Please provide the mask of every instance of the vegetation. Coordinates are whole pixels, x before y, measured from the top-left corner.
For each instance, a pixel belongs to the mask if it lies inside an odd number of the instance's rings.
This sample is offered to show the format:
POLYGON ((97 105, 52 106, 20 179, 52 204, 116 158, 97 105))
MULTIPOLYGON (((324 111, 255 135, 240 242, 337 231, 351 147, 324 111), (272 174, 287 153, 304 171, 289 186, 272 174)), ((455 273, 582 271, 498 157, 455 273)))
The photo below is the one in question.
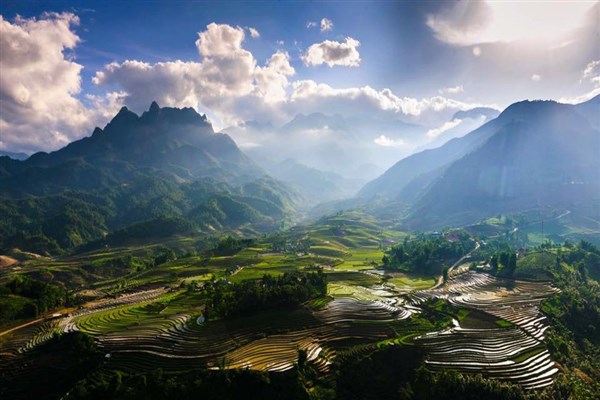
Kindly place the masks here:
POLYGON ((42 313, 52 309, 72 303, 72 299, 69 292, 65 288, 42 282, 33 279, 26 275, 15 276, 8 284, 0 288, 0 300, 4 306, 0 308, 0 321, 10 320, 14 319, 35 317, 42 313))
POLYGON ((319 271, 315 273, 302 274, 298 273, 287 273, 277 278, 267 275, 257 281, 247 281, 240 283, 228 284, 224 281, 207 282, 203 286, 201 293, 207 297, 208 312, 211 318, 215 316, 226 317, 255 312, 261 310, 284 307, 289 308, 297 307, 305 301, 325 295, 327 291, 326 275, 319 271))
MULTIPOLYGON (((62 375, 50 393, 77 399, 193 397, 202 392, 204 398, 237 398, 241 394, 254 393, 262 398, 361 399, 505 398, 537 400, 555 398, 591 399, 598 388, 598 293, 599 251, 592 243, 552 245, 517 250, 506 242, 478 239, 484 246, 474 256, 472 265, 489 264, 496 278, 477 273, 478 279, 497 279, 507 284, 498 289, 526 293, 537 290, 535 281, 509 285, 513 278, 552 280, 562 291, 543 301, 541 308, 550 321, 544 342, 561 369, 550 388, 527 392, 523 387, 481 376, 423 366, 424 357, 433 357, 421 335, 447 329, 455 319, 462 327, 494 330, 497 335, 488 339, 521 347, 518 325, 510 315, 491 315, 476 307, 477 298, 467 296, 465 304, 439 300, 418 300, 419 314, 413 314, 389 299, 401 298, 409 302, 436 282, 433 276, 444 276, 449 285, 458 278, 446 269, 476 246, 471 237, 459 231, 410 237, 378 227, 370 218, 351 213, 328 217, 316 223, 264 236, 206 236, 194 232, 160 237, 144 233, 143 225, 125 231, 132 239, 127 246, 92 245, 80 253, 53 258, 37 257, 12 251, 19 262, 0 275, 3 324, 68 305, 82 304, 66 327, 61 319, 49 320, 1 337, 1 349, 26 348, 25 357, 8 358, 13 362, 45 363, 43 355, 51 356, 54 332, 69 331, 71 325, 94 337, 102 338, 103 351, 112 355, 99 364, 97 360, 68 377, 62 375), (152 353, 168 352, 169 358, 152 353), (378 271, 382 258, 385 272, 378 271), (95 302, 83 303, 88 295, 95 302), (393 244, 385 253, 383 244, 393 244)), ((507 359, 521 364, 545 352, 545 345, 535 344, 524 346, 507 359)), ((10 382, 8 394, 12 397, 13 383, 27 378, 8 374, 3 366, 0 375, 10 382)), ((44 370, 34 373, 50 377, 44 370)), ((470 285, 460 291, 469 294, 470 285)), ((481 351, 479 341, 472 345, 481 351)))
POLYGON ((412 240, 406 237, 402 243, 391 247, 382 258, 384 269, 416 272, 423 273, 440 273, 444 267, 451 265, 461 257, 470 251, 473 247, 472 241, 466 233, 462 232, 452 232, 445 235, 420 235, 412 240))
POLYGON ((91 379, 79 382, 65 399, 91 400, 112 399, 163 399, 167 398, 188 399, 266 399, 288 399, 292 400, 309 399, 298 378, 298 374, 296 370, 283 373, 266 373, 244 370, 222 371, 199 371, 192 373, 174 376, 166 375, 159 369, 150 374, 129 374, 116 371, 108 374, 101 374, 91 379))
POLYGON ((592 398, 593 393, 600 393, 600 307, 600 284, 589 276, 596 275, 600 269, 600 249, 590 243, 583 241, 577 246, 570 245, 557 247, 551 250, 557 260, 552 268, 557 284, 562 289, 560 293, 546 300, 542 305, 542 311, 547 315, 551 322, 551 326, 548 336, 548 347, 555 358, 569 370, 569 376, 572 382, 568 386, 583 398, 592 398))

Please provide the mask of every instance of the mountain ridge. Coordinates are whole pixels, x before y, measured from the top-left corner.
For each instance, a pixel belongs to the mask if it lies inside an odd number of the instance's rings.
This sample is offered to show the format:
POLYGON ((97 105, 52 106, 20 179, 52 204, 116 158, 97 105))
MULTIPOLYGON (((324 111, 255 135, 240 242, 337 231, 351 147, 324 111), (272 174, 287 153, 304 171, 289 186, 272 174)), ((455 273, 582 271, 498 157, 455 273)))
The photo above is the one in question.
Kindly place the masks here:
POLYGON ((438 228, 447 225, 460 225, 503 212, 516 212, 524 208, 542 204, 560 206, 579 200, 590 200, 600 192, 600 133, 591 122, 589 109, 595 107, 598 115, 598 97, 577 105, 562 104, 554 101, 526 100, 512 104, 496 118, 461 138, 455 139, 436 149, 428 150, 403 159, 377 179, 368 183, 358 194, 359 198, 387 197, 387 204, 397 203, 397 209, 408 210, 404 216, 405 224, 416 229, 438 228))
MULTIPOLYGON (((229 136, 214 132, 207 119, 190 108, 160 108, 154 101, 149 109, 140 116, 123 107, 103 129, 95 128, 92 134, 51 153, 36 153, 23 162, 0 156, 1 217, 0 228, 0 248, 22 247, 37 251, 54 253, 95 241, 107 234, 132 224, 163 218, 183 218, 200 231, 233 231, 244 228, 247 232, 265 231, 281 225, 292 219, 301 200, 298 193, 271 177, 243 153, 229 136)), ((183 227, 187 224, 174 224, 183 227)))

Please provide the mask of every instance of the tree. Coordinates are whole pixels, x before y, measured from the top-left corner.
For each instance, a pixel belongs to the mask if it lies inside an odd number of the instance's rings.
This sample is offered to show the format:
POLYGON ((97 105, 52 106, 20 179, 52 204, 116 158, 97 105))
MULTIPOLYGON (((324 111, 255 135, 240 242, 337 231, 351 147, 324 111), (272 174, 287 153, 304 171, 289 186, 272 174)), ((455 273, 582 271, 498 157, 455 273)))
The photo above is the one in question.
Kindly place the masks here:
POLYGON ((495 254, 491 256, 490 260, 490 264, 492 271, 492 273, 496 273, 498 269, 498 258, 497 254, 495 254))
POLYGON ((513 277, 516 271, 516 255, 515 253, 511 253, 508 258, 507 273, 509 277, 513 277))

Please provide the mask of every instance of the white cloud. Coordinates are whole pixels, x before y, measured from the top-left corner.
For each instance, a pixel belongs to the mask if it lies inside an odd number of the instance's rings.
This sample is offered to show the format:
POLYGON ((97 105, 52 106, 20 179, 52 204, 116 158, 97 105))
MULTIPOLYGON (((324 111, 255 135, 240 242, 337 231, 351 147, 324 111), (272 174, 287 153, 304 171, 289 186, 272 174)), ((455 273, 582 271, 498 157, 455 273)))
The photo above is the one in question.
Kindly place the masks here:
POLYGON ((582 73, 582 77, 579 82, 582 84, 587 82, 591 83, 594 87, 588 92, 582 95, 571 97, 564 97, 559 99, 559 102, 569 104, 576 104, 584 102, 589 100, 596 96, 600 95, 600 60, 595 60, 588 63, 582 73))
POLYGON ((286 43, 282 40, 277 40, 276 43, 278 46, 282 46, 286 43))
POLYGON ((539 82, 542 78, 539 74, 534 74, 531 76, 531 80, 535 82, 539 82))
POLYGON ((245 35, 243 29, 239 27, 235 27, 225 24, 217 24, 213 22, 207 26, 206 30, 199 33, 199 37, 196 42, 196 45, 201 55, 205 57, 216 56, 222 56, 226 57, 241 51, 246 51, 242 49, 242 43, 245 39, 245 35))
MULTIPOLYGON (((377 90, 369 86, 337 88, 310 80, 292 80, 295 74, 288 52, 277 51, 263 64, 258 64, 253 55, 243 47, 246 31, 239 27, 211 24, 199 34, 196 44, 200 57, 198 61, 175 61, 152 63, 134 60, 110 63, 94 75, 92 82, 100 90, 107 88, 106 94, 84 94, 85 105, 79 98, 82 66, 76 63, 67 52, 75 48, 80 39, 71 29, 78 21, 73 14, 48 14, 39 19, 18 19, 11 23, 1 18, 0 48, 2 55, 0 81, 0 129, 2 133, 0 147, 15 151, 53 150, 90 133, 94 125, 103 125, 123 105, 141 113, 153 99, 163 106, 187 106, 208 112, 225 126, 248 120, 268 121, 279 123, 287 121, 297 114, 319 111, 330 114, 378 116, 384 118, 406 117, 438 120, 449 118, 446 114, 476 106, 438 96, 424 99, 401 98, 388 89, 377 90)), ((346 58, 327 54, 331 63, 358 63, 360 59, 351 49, 346 58)), ((358 42, 348 38, 342 45, 357 46, 358 42)))
POLYGON ((305 54, 302 58, 304 62, 307 66, 314 66, 326 64, 330 67, 337 66, 358 67, 361 61, 359 53, 357 49, 360 45, 360 41, 347 37, 344 42, 340 42, 328 40, 311 45, 307 50, 305 54))
POLYGON ((600 60, 594 60, 587 64, 586 68, 584 70, 582 77, 582 81, 587 80, 591 81, 595 85, 600 85, 600 60))
POLYGON ((584 22, 585 14, 593 7, 594 2, 564 2, 560 1, 546 2, 515 2, 459 0, 450 4, 440 12, 428 15, 425 22, 438 39, 449 44, 464 46, 483 43, 508 42, 523 40, 549 39, 557 38, 580 27, 584 22))
POLYGON ((290 58, 288 53, 279 51, 271 56, 265 67, 257 67, 254 74, 256 82, 256 94, 267 103, 281 102, 286 100, 286 89, 288 85, 288 76, 292 76, 296 73, 294 69, 290 64, 290 58))
POLYGON ((320 22, 320 31, 323 32, 330 31, 332 30, 334 25, 332 21, 331 20, 327 18, 323 18, 320 22))
POLYGON ((17 17, 12 23, 0 16, 0 72, 0 123, 1 137, 0 148, 27 152, 56 149, 90 132, 93 123, 111 104, 107 102, 97 103, 98 109, 92 110, 85 107, 77 97, 81 90, 81 78, 80 73, 83 67, 74 61, 72 55, 67 53, 75 48, 80 39, 71 27, 79 25, 79 19, 71 13, 45 13, 38 19, 34 18, 28 19, 17 17))
POLYGON ((388 138, 388 137, 384 135, 380 135, 380 136, 374 139, 373 142, 378 145, 380 146, 387 147, 402 147, 406 145, 404 141, 400 139, 396 139, 388 138))
POLYGON ((369 86, 357 88, 334 88, 326 84, 316 82, 312 80, 301 80, 292 82, 292 91, 287 106, 291 108, 296 112, 313 112, 318 109, 330 114, 379 116, 385 118, 401 115, 409 119, 418 120, 425 124, 437 124, 448 119, 456 111, 470 109, 482 105, 462 102, 441 96, 419 99, 407 97, 402 98, 396 95, 389 89, 377 90, 369 86))
POLYGON ((98 87, 116 87, 122 93, 113 95, 134 110, 139 112, 147 108, 150 101, 155 100, 162 106, 189 106, 204 110, 209 110, 226 126, 231 126, 243 121, 253 120, 277 123, 287 122, 299 113, 323 112, 329 114, 378 116, 382 118, 396 118, 400 115, 409 119, 422 119, 433 125, 446 121, 455 111, 472 108, 480 104, 469 104, 439 96, 422 99, 396 96, 390 89, 377 90, 368 86, 360 87, 336 88, 310 80, 292 80, 295 74, 288 52, 277 51, 263 65, 259 65, 251 53, 243 48, 244 30, 225 25, 210 24, 196 43, 202 57, 200 61, 175 61, 150 64, 133 60, 110 64, 96 74, 93 81, 98 87))
POLYGON ((600 87, 596 87, 598 88, 595 88, 589 92, 579 96, 569 97, 564 97, 559 99, 558 102, 566 104, 578 104, 589 100, 599 95, 600 95, 600 87))
POLYGON ((438 93, 443 94, 457 94, 462 93, 464 92, 464 88, 463 85, 458 85, 458 86, 443 88, 438 90, 438 93))
POLYGON ((425 134, 430 138, 434 138, 447 131, 461 124, 462 120, 460 119, 453 119, 453 120, 445 122, 443 125, 437 128, 431 129, 425 134))
POLYGON ((252 38, 258 38, 260 37, 260 33, 259 32, 256 28, 252 27, 249 27, 248 30, 249 31, 252 38))
POLYGON ((317 22, 311 21, 309 21, 308 23, 307 21, 306 28, 309 29, 313 28, 317 26, 317 22))
POLYGON ((126 102, 133 110, 140 111, 146 109, 151 100, 156 100, 159 104, 169 106, 188 106, 196 108, 209 109, 225 124, 233 124, 239 120, 254 119, 273 115, 277 113, 278 103, 285 102, 287 96, 286 89, 289 85, 288 77, 295 75, 288 53, 280 51, 275 52, 263 66, 259 66, 251 53, 243 48, 244 29, 227 25, 218 25, 213 23, 208 25, 206 30, 200 33, 196 44, 202 59, 201 61, 175 61, 150 64, 133 60, 106 65, 103 71, 98 71, 93 79, 93 83, 98 86, 118 86, 126 93, 126 102))

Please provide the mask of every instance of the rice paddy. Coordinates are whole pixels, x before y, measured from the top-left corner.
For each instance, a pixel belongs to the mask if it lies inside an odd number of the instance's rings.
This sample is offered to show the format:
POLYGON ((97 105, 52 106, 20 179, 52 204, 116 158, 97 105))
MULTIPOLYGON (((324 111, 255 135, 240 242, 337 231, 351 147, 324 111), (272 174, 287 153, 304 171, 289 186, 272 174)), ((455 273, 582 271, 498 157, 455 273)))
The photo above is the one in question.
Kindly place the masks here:
MULTIPOLYGON (((436 285, 437 277, 378 271, 383 253, 381 242, 398 240, 402 235, 393 236, 364 222, 335 220, 324 226, 294 233, 299 238, 310 236, 311 246, 307 251, 274 252, 265 241, 230 256, 207 257, 195 256, 183 257, 150 269, 133 272, 126 276, 94 281, 86 292, 91 300, 80 308, 58 318, 37 323, 6 335, 0 343, 0 354, 3 359, 17 359, 58 333, 78 330, 92 335, 107 356, 103 368, 127 371, 150 371, 156 368, 171 373, 207 368, 217 369, 246 368, 264 371, 284 371, 294 366, 300 349, 306 351, 309 361, 322 373, 327 373, 334 362, 349 355, 367 353, 379 347, 393 345, 419 346, 427 353, 426 366, 432 370, 453 369, 517 383, 530 390, 550 385, 557 370, 544 344, 545 318, 539 311, 541 301, 557 291, 549 283, 502 280, 487 274, 458 268, 445 285, 436 285), (312 300, 296 310, 272 310, 233 318, 201 321, 206 301, 193 287, 207 281, 221 278, 233 283, 260 278, 266 274, 275 276, 292 271, 310 271, 321 268, 328 276, 327 296, 312 300), (437 331, 414 316, 423 313, 428 299, 444 299, 457 311, 454 326, 437 331)), ((54 263, 50 270, 55 272, 71 270, 83 257, 87 262, 117 255, 122 251, 139 254, 140 248, 95 253, 54 263)), ((42 269, 45 260, 33 267, 42 269)), ((93 279, 84 273, 80 279, 93 279)))
POLYGON ((415 292, 415 302, 419 303, 424 299, 430 297, 439 297, 447 299, 450 303, 463 309, 476 311, 498 318, 489 320, 486 327, 484 320, 481 327, 475 328, 462 326, 462 322, 458 322, 455 327, 442 331, 429 333, 416 338, 416 342, 425 347, 428 351, 427 366, 434 371, 449 368, 465 373, 480 373, 485 376, 508 381, 522 385, 525 389, 538 389, 552 384, 554 375, 559 372, 544 345, 544 333, 548 326, 539 309, 541 301, 557 291, 549 283, 502 280, 487 274, 468 272, 449 279, 448 284, 436 290, 415 292))

